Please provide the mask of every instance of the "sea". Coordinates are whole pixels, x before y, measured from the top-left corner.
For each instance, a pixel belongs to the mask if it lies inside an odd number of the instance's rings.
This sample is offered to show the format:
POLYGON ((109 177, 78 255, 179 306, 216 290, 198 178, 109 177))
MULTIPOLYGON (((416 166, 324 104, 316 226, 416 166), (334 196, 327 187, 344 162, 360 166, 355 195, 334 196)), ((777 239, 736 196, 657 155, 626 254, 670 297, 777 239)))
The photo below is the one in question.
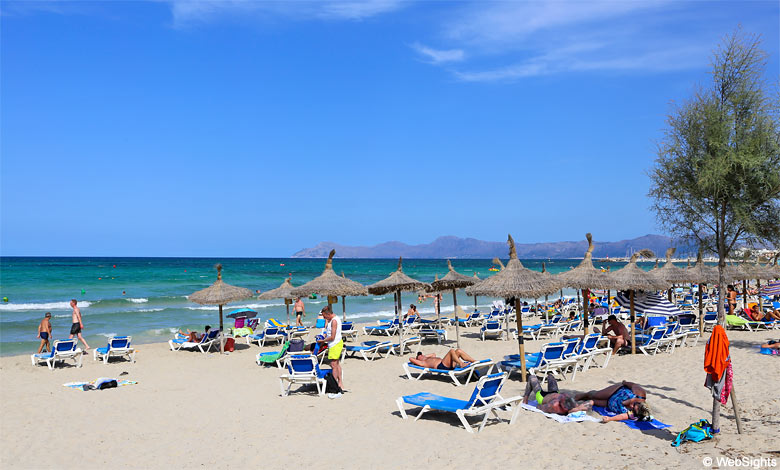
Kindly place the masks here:
MULTIPOLYGON (((53 339, 68 338, 71 322, 70 299, 76 299, 83 316, 84 336, 92 348, 104 346, 108 338, 117 335, 132 335, 134 343, 165 342, 179 329, 203 330, 204 325, 218 326, 218 307, 199 305, 188 301, 187 296, 212 284, 216 279, 215 264, 222 263, 224 282, 261 292, 276 288, 289 276, 296 287, 322 274, 326 260, 293 258, 224 258, 22 257, 0 257, 0 355, 15 355, 36 352, 40 341, 36 338, 38 325, 47 311, 52 313, 53 339)), ((365 285, 381 280, 397 269, 397 259, 344 259, 336 258, 333 265, 336 272, 365 285)), ((394 316, 393 294, 378 296, 346 297, 346 319, 365 324, 394 316)), ((284 300, 263 301, 252 298, 224 306, 225 315, 238 308, 252 308, 262 322, 272 317, 284 323, 288 317, 284 300)), ((437 275, 442 278, 448 271, 445 259, 405 259, 403 266, 405 274, 422 281, 431 283, 437 275)), ((475 273, 482 279, 494 273, 491 260, 469 259, 452 259, 456 271, 470 276, 475 273)), ((580 260, 568 259, 535 260, 521 260, 526 267, 541 271, 543 260, 549 273, 558 273, 577 265, 580 260)), ((405 309, 414 302, 424 317, 435 312, 431 299, 419 304, 417 293, 402 293, 402 304, 405 309)), ((315 299, 304 299, 307 313, 305 324, 313 324, 317 313, 327 302, 327 297, 319 296, 315 299)), ((473 307, 475 299, 458 290, 458 305, 473 307)), ((453 312, 452 295, 445 295, 442 304, 442 314, 453 312)), ((484 310, 496 299, 477 297, 477 307, 484 310)), ((564 296, 577 295, 574 290, 564 290, 564 296)), ((225 327, 232 326, 232 319, 225 318, 225 327)), ((626 264, 612 262, 613 269, 626 264)), ((333 310, 341 315, 341 305, 333 310)), ((643 263, 648 270, 651 263, 643 263)))

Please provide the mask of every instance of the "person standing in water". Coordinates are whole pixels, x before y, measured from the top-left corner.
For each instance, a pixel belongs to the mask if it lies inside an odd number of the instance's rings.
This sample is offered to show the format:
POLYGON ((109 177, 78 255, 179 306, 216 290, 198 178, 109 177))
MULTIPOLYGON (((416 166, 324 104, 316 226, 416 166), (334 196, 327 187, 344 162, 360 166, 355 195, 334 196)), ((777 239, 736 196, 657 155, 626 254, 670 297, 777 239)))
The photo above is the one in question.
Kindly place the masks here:
POLYGON ((82 334, 83 326, 82 316, 81 315, 80 310, 77 306, 77 299, 72 299, 69 305, 73 308, 72 315, 72 325, 69 338, 72 339, 76 334, 78 338, 85 346, 85 351, 90 349, 82 334))
POLYGON ((41 339, 41 343, 37 352, 39 354, 43 351, 49 352, 51 350, 50 341, 52 329, 51 322, 51 312, 46 312, 45 317, 41 321, 38 327, 38 333, 37 337, 41 339))

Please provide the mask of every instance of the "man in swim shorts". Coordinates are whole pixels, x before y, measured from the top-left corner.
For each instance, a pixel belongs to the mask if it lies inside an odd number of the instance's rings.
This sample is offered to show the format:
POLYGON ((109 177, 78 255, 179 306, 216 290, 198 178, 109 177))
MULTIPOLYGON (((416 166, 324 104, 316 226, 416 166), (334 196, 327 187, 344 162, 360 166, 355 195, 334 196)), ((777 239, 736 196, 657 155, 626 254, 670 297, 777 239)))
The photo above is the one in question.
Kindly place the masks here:
POLYGON ((593 401, 585 401, 581 403, 577 403, 572 394, 565 392, 559 392, 557 382, 552 374, 548 372, 547 378, 548 388, 546 392, 543 390, 538 378, 534 375, 529 376, 523 400, 523 403, 528 403, 531 398, 537 403, 537 408, 547 413, 559 414, 564 416, 575 412, 588 410, 593 406, 593 401))
POLYGON ((87 343, 82 335, 83 325, 82 318, 80 310, 77 306, 77 299, 73 299, 69 302, 73 310, 72 313, 72 324, 69 338, 72 339, 76 334, 78 338, 85 346, 85 351, 90 349, 87 343))
MULTIPOLYGON (((630 334, 627 328, 619 321, 615 315, 609 315, 607 319, 607 326, 602 333, 609 338, 610 343, 613 347, 612 355, 615 355, 621 347, 630 345, 630 334)), ((594 327, 594 332, 599 332, 595 329, 594 327)))
POLYGON ((304 326, 302 322, 302 318, 305 317, 305 307, 304 303, 300 297, 297 297, 294 306, 296 317, 296 326, 304 326))
POLYGON ((628 420, 629 419, 644 421, 648 421, 652 419, 651 413, 646 401, 646 391, 639 385, 625 380, 600 390, 577 394, 574 398, 578 400, 589 399, 597 406, 603 407, 617 415, 609 417, 605 416, 601 418, 603 422, 628 420))
MULTIPOLYGON (((344 344, 342 338, 341 319, 333 313, 331 306, 328 305, 322 309, 321 314, 327 323, 323 334, 324 338, 316 342, 321 343, 328 343, 328 348, 327 353, 332 369, 332 373, 338 384, 343 391, 342 369, 340 364, 340 360, 344 344)), ((329 398, 339 398, 342 393, 329 394, 329 398)))
POLYGON ((420 352, 414 357, 410 357, 409 361, 416 365, 433 369, 448 370, 465 367, 469 363, 478 362, 461 349, 450 349, 443 358, 439 358, 434 354, 424 355, 420 352))
POLYGON ((45 317, 41 321, 38 327, 38 333, 37 337, 41 339, 41 343, 37 352, 39 355, 44 349, 48 353, 51 349, 49 341, 50 341, 52 328, 50 320, 51 318, 51 312, 46 312, 45 317))

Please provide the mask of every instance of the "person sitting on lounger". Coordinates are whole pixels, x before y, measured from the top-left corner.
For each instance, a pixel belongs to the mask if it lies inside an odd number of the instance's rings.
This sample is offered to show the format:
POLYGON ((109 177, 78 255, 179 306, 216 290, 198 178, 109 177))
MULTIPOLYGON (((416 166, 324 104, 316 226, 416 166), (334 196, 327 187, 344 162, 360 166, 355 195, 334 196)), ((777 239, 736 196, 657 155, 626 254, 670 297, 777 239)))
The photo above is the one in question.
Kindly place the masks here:
MULTIPOLYGON (((609 338, 610 344, 613 348, 612 354, 616 354, 621 347, 630 345, 630 334, 625 325, 618 321, 616 315, 610 315, 607 319, 607 326, 602 333, 609 338)), ((594 328, 594 332, 599 332, 597 328, 594 328)))
POLYGON ((749 309, 745 311, 750 320, 757 321, 769 321, 780 320, 780 311, 774 310, 769 310, 764 313, 760 310, 758 305, 756 304, 749 309))
POLYGON ((410 305, 409 309, 405 315, 404 314, 403 320, 407 320, 407 318, 411 317, 415 319, 415 320, 419 320, 419 314, 417 310, 417 308, 415 304, 410 304, 410 305))
POLYGON ((204 334, 200 335, 195 331, 190 331, 189 328, 185 334, 180 329, 178 333, 184 336, 188 336, 188 341, 196 343, 201 341, 204 335, 208 334, 208 333, 211 328, 208 324, 204 328, 204 334))
POLYGON ((409 358, 410 363, 423 367, 426 367, 431 369, 450 370, 457 368, 465 367, 469 363, 478 362, 461 349, 450 349, 443 358, 439 358, 434 354, 424 355, 419 351, 416 357, 409 358))
POLYGON ((594 403, 590 400, 578 403, 571 394, 563 392, 559 392, 556 380, 551 372, 548 372, 547 376, 548 390, 544 392, 538 378, 534 375, 529 376, 523 400, 523 403, 528 403, 530 399, 536 400, 537 408, 547 413, 559 414, 564 416, 575 412, 589 410, 594 403))
POLYGON ((602 407, 616 415, 611 417, 603 416, 601 422, 620 421, 631 419, 642 421, 650 421, 652 418, 649 407, 646 402, 646 391, 639 385, 625 380, 621 382, 597 391, 591 391, 584 393, 580 393, 575 396, 575 400, 592 400, 594 405, 602 407))

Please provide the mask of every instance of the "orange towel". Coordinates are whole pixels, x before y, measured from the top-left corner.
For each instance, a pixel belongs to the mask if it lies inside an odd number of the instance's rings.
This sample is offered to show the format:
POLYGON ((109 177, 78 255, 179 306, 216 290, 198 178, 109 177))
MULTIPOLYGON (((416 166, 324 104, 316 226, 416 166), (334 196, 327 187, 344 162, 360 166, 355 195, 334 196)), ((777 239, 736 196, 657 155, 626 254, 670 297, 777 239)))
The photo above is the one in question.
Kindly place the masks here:
POLYGON ((714 382, 718 382, 726 369, 730 361, 729 350, 729 341, 724 328, 720 325, 715 325, 711 336, 707 343, 705 350, 704 367, 705 372, 712 375, 714 382))

